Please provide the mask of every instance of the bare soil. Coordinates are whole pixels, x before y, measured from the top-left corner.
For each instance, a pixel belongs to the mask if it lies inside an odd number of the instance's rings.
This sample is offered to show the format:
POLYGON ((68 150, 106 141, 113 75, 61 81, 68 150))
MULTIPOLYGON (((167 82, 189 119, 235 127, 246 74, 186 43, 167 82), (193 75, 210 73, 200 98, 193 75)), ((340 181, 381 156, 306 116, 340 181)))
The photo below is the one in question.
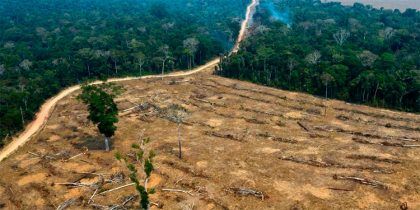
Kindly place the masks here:
MULTIPOLYGON (((211 75, 213 65, 207 71, 184 77, 127 81, 121 82, 126 90, 117 100, 121 112, 116 135, 113 139, 111 152, 105 152, 102 138, 95 127, 87 119, 87 108, 75 98, 79 90, 59 101, 45 128, 30 141, 0 164, 0 205, 7 209, 55 209, 65 201, 69 201, 69 209, 85 209, 93 208, 92 204, 106 206, 121 204, 131 195, 136 195, 132 186, 94 197, 90 204, 89 199, 95 191, 94 184, 101 184, 100 192, 130 183, 125 166, 114 158, 114 152, 130 153, 131 145, 143 137, 150 137, 152 141, 148 146, 156 152, 154 163, 156 168, 149 183, 157 191, 150 199, 160 207, 153 205, 152 209, 377 209, 398 209, 406 204, 411 209, 420 209, 420 146, 420 115, 378 109, 331 100, 327 101, 307 94, 283 91, 211 75), (189 117, 182 127, 183 149, 183 159, 177 159, 177 125, 161 117, 157 112, 172 104, 180 104, 189 111, 189 117), (162 191, 166 188, 185 190, 185 193, 162 191), (139 104, 150 104, 142 109, 129 109, 139 104), (62 183, 78 183, 84 186, 69 186, 62 183), (102 174, 102 178, 94 174, 102 174)), ((128 209, 138 207, 138 197, 124 205, 128 209)))

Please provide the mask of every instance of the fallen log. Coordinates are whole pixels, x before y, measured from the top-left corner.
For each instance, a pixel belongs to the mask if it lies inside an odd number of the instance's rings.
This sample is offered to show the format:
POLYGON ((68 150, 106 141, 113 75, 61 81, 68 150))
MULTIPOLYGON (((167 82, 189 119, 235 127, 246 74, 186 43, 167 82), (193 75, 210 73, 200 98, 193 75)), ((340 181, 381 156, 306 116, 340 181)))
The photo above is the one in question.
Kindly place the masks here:
POLYGON ((114 191, 127 187, 135 185, 135 183, 132 183, 128 184, 118 187, 111 189, 97 194, 100 195, 101 195, 114 191))
POLYGON ((232 187, 227 189, 227 191, 229 191, 241 196, 252 196, 262 199, 260 200, 264 200, 264 196, 265 197, 263 192, 247 188, 237 187, 232 187))
POLYGON ((299 121, 297 121, 297 124, 306 131, 309 132, 311 131, 303 124, 299 121))
POLYGON ((192 196, 194 195, 190 192, 192 191, 188 191, 179 189, 174 189, 164 188, 166 189, 162 189, 162 191, 176 192, 180 192, 188 194, 192 196))
POLYGON ((362 178, 354 176, 343 176, 335 174, 333 177, 334 179, 339 180, 348 180, 362 184, 367 185, 368 185, 379 188, 384 189, 388 189, 388 187, 386 184, 376 180, 364 178, 362 178))

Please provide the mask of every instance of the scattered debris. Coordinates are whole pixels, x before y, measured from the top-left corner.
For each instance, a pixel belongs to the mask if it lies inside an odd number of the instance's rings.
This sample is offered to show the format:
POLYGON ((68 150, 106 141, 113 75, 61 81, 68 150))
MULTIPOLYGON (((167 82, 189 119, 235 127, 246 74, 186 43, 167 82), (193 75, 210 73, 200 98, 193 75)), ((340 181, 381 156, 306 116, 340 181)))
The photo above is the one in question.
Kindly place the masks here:
POLYGON ((394 170, 390 169, 382 168, 374 166, 360 165, 349 165, 336 162, 328 161, 328 162, 310 159, 297 158, 292 156, 289 157, 285 156, 281 156, 283 157, 279 157, 279 159, 293 162, 317 167, 321 167, 325 168, 329 167, 340 168, 345 168, 363 170, 368 170, 377 173, 389 174, 394 173, 394 170))
POLYGON ((309 132, 311 131, 306 127, 308 126, 305 126, 302 122, 298 121, 297 120, 297 124, 306 131, 309 132))
POLYGON ((59 205, 56 209, 57 210, 63 210, 69 207, 75 203, 78 199, 79 198, 73 198, 69 199, 59 205))
POLYGON ((393 142, 385 141, 379 142, 375 142, 360 138, 356 137, 353 137, 352 140, 358 143, 365 144, 379 145, 384 146, 399 147, 412 148, 416 147, 420 147, 420 145, 416 144, 406 144, 393 142))
POLYGON ((115 191, 123 188, 135 185, 135 183, 131 183, 121 186, 108 190, 105 191, 98 194, 98 195, 102 195, 107 193, 115 191))
POLYGON ((345 176, 337 175, 337 174, 333 176, 334 179, 339 180, 348 180, 356 182, 361 184, 368 185, 379 188, 384 189, 388 189, 388 187, 386 184, 379 181, 365 178, 362 178, 354 176, 345 176))
POLYGON ((373 161, 384 162, 395 164, 397 164, 401 163, 401 161, 387 158, 382 158, 377 156, 367 155, 357 154, 354 154, 346 156, 346 158, 358 160, 364 159, 368 159, 373 161))
POLYGON ((192 191, 183 190, 179 189, 173 189, 165 188, 163 189, 162 190, 162 191, 177 192, 185 193, 190 195, 193 196, 192 192, 191 194, 192 191))
POLYGON ((238 136, 240 135, 230 133, 226 133, 211 131, 206 131, 205 134, 209 136, 212 136, 220 138, 224 138, 236 141, 242 142, 244 140, 238 136))
POLYGON ((258 133, 257 136, 270 139, 270 140, 280 142, 294 144, 298 143, 298 141, 294 139, 281 137, 274 136, 270 134, 267 132, 263 133, 258 133))
POLYGON ((408 206, 407 202, 403 202, 405 203, 401 203, 400 206, 400 210, 408 210, 409 209, 408 206))
POLYGON ((327 188, 327 189, 339 191, 355 191, 350 189, 338 188, 331 187, 327 188))
POLYGON ((240 196, 253 196, 261 199, 262 201, 266 197, 263 192, 247 188, 239 187, 230 187, 232 188, 228 188, 226 191, 232 192, 240 196))

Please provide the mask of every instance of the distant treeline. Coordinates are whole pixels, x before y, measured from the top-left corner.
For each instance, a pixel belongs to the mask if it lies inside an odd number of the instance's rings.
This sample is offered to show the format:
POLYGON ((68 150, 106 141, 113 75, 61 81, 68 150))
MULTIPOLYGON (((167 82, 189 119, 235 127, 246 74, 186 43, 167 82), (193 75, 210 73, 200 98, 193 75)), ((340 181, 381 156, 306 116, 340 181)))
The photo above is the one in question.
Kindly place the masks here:
POLYGON ((88 79, 132 75, 158 74, 162 71, 191 68, 208 60, 230 49, 238 32, 241 19, 249 0, 129 0, 1 0, 0 5, 0 144, 5 136, 10 136, 21 129, 33 116, 43 102, 63 88, 88 79))
POLYGON ((295 91, 300 91, 347 101, 420 113, 420 12, 409 8, 405 11, 393 10, 380 10, 357 3, 350 7, 343 6, 339 3, 323 3, 311 0, 285 0, 283 1, 274 1, 274 8, 269 4, 265 6, 267 1, 262 1, 262 5, 255 16, 253 34, 246 40, 238 54, 231 56, 223 61, 219 73, 224 76, 295 91))

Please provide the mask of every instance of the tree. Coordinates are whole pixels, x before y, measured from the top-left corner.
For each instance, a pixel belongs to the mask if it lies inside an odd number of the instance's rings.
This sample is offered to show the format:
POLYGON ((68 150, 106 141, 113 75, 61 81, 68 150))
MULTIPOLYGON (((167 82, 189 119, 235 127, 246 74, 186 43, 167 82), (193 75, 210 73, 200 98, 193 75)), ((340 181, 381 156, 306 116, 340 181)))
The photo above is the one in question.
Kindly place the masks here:
POLYGON ((268 59, 272 56, 273 56, 275 52, 274 51, 274 50, 269 47, 262 46, 257 49, 257 54, 258 58, 263 60, 263 64, 264 72, 265 72, 267 68, 266 69, 267 64, 266 64, 268 59))
POLYGON ((359 58, 361 62, 364 67, 372 67, 375 61, 377 60, 378 56, 367 50, 364 50, 363 52, 358 55, 358 59, 359 58))
POLYGON ((1 64, 0 67, 0 75, 1 75, 5 72, 5 68, 4 64, 1 64))
POLYGON ((289 75, 288 79, 289 89, 291 85, 291 79, 293 70, 294 70, 298 63, 293 59, 289 59, 288 62, 287 66, 289 71, 289 75))
POLYGON ((138 53, 134 53, 133 56, 139 68, 139 71, 141 77, 142 75, 142 70, 144 63, 145 65, 146 56, 141 52, 136 52, 138 53))
POLYGON ((346 30, 342 29, 340 30, 334 34, 333 35, 334 39, 337 43, 338 44, 341 46, 343 45, 346 40, 350 37, 350 32, 349 32, 346 30))
POLYGON ((120 58, 124 56, 124 52, 123 52, 119 50, 111 50, 110 57, 113 63, 114 67, 115 74, 118 74, 118 71, 119 67, 117 65, 120 58))
POLYGON ((188 113, 187 110, 183 107, 179 105, 175 104, 172 104, 166 109, 165 116, 168 120, 173 122, 177 124, 178 130, 178 142, 179 152, 178 156, 181 160, 182 156, 182 152, 181 135, 181 124, 186 121, 184 120, 188 117, 188 113))
POLYGON ((334 79, 329 73, 325 73, 325 71, 321 76, 322 83, 325 85, 325 98, 328 99, 328 84, 333 81, 334 81, 334 79))
POLYGON ((82 93, 77 98, 87 105, 89 113, 88 118, 90 120, 97 125, 100 133, 104 135, 105 147, 106 151, 110 151, 109 144, 109 140, 115 133, 116 129, 117 129, 115 125, 118 121, 118 111, 116 103, 114 101, 115 96, 121 91, 121 87, 115 85, 111 83, 97 85, 83 85, 81 89, 82 89, 82 93))
MULTIPOLYGON (((162 76, 164 75, 165 65, 167 61, 173 59, 171 56, 171 54, 169 50, 169 46, 168 45, 164 45, 159 48, 159 52, 163 55, 158 59, 162 62, 162 73, 161 71, 162 76)), ((162 78, 163 80, 163 77, 162 78)))
POLYGON ((390 27, 386 27, 382 32, 382 34, 380 35, 382 35, 384 39, 388 40, 392 38, 394 36, 395 32, 395 30, 394 29, 390 27))
POLYGON ((19 64, 19 68, 20 67, 25 70, 29 70, 31 67, 33 63, 27 59, 25 59, 19 64))
POLYGON ((91 63, 91 62, 93 58, 94 54, 92 50, 93 49, 87 48, 83 48, 78 51, 78 54, 82 59, 83 60, 86 67, 88 71, 88 74, 90 77, 91 73, 91 69, 90 71, 91 63))
POLYGON ((190 69, 195 65, 194 62, 195 58, 194 58, 197 51, 197 47, 199 43, 199 41, 195 38, 189 38, 183 41, 184 51, 187 55, 189 57, 188 68, 190 69))
POLYGON ((307 55, 305 59, 309 64, 316 65, 319 61, 319 60, 321 57, 321 53, 317 50, 315 50, 315 51, 307 55))

